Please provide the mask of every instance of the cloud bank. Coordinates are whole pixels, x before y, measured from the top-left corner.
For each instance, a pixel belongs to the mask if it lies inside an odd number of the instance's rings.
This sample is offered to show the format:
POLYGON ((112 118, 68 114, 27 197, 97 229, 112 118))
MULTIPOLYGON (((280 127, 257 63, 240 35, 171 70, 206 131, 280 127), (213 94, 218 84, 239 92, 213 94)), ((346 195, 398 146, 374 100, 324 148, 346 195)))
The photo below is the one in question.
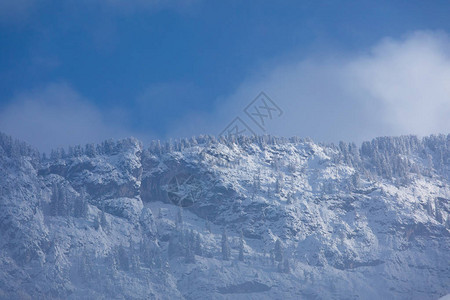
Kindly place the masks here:
POLYGON ((9 106, 0 108, 0 130, 26 141, 45 151, 55 147, 96 142, 109 138, 119 138, 133 135, 146 141, 156 137, 150 129, 146 133, 133 131, 131 124, 143 124, 151 129, 163 126, 158 132, 168 132, 161 139, 184 137, 202 134, 219 134, 237 115, 258 134, 310 137, 317 141, 336 142, 340 140, 360 142, 377 136, 411 134, 424 135, 450 132, 450 40, 444 32, 413 32, 400 39, 385 38, 368 50, 357 54, 327 55, 312 55, 308 57, 281 63, 273 67, 263 67, 245 81, 231 94, 217 99, 213 110, 176 111, 179 122, 155 124, 145 120, 158 105, 168 109, 175 109, 182 93, 192 94, 191 88, 177 85, 159 86, 146 90, 135 101, 143 111, 137 114, 124 107, 117 112, 101 110, 84 98, 68 84, 54 83, 39 89, 19 94, 9 101, 9 106), (266 92, 284 112, 281 117, 267 122, 267 129, 264 133, 242 110, 262 91, 266 92), (153 101, 164 96, 158 103, 153 101))
POLYGON ((215 111, 210 114, 188 116, 174 126, 171 136, 186 136, 203 133, 217 134, 236 116, 240 116, 258 133, 262 133, 242 111, 247 104, 261 91, 265 91, 284 111, 284 115, 279 119, 269 121, 267 133, 285 136, 308 136, 320 141, 334 142, 343 140, 359 142, 376 136, 410 134, 426 135, 436 133, 450 133, 450 42, 446 34, 441 32, 426 32, 422 31, 409 34, 398 40, 388 38, 384 39, 367 51, 351 55, 315 55, 294 61, 285 62, 268 70, 264 68, 241 85, 237 91, 230 96, 219 100, 215 111))

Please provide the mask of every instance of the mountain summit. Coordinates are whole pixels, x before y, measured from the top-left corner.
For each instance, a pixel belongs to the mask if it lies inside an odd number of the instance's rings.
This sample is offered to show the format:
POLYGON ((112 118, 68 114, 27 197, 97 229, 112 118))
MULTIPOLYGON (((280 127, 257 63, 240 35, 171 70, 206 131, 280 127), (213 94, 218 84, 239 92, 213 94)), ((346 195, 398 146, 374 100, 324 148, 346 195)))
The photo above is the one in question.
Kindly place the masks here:
POLYGON ((147 148, 134 138, 55 150, 47 157, 25 144, 0 133, 0 299, 260 299, 436 299, 450 292, 450 135, 429 136, 421 139, 411 136, 377 138, 358 147, 354 144, 318 144, 308 139, 291 138, 287 139, 268 136, 215 138, 206 136, 166 143, 154 142, 147 148))

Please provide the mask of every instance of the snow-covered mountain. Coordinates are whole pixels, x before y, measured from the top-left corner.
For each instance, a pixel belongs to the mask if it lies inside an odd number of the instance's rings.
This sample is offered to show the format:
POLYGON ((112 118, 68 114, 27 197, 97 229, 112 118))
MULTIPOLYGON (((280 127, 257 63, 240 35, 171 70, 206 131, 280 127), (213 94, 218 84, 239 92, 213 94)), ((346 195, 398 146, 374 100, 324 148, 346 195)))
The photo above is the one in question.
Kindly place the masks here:
POLYGON ((54 150, 48 159, 27 145, 0 133, 0 299, 324 299, 436 299, 450 292, 450 135, 429 136, 422 139, 412 136, 378 138, 359 147, 353 144, 323 145, 307 139, 263 137, 196 138, 162 144, 154 142, 147 150, 135 139, 54 150))

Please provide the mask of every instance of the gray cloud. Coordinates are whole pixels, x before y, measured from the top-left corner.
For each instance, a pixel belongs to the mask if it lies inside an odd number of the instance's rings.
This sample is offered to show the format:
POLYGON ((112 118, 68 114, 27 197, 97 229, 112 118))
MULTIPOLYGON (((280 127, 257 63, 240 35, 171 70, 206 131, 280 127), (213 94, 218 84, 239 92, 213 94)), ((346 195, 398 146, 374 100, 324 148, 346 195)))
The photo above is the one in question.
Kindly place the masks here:
POLYGON ((360 141, 383 135, 449 133, 450 128, 450 45, 448 37, 444 33, 434 32, 416 32, 399 39, 385 39, 366 51, 356 55, 342 55, 338 57, 312 56, 308 58, 281 64, 271 69, 263 75, 259 72, 245 81, 234 94, 220 101, 213 114, 189 115, 173 127, 172 136, 186 136, 203 133, 217 134, 238 114, 259 133, 263 133, 242 113, 243 108, 261 91, 265 91, 284 111, 284 115, 279 119, 269 122, 267 133, 285 136, 309 136, 319 141, 360 141))
POLYGON ((48 151, 53 148, 77 144, 82 144, 90 142, 98 142, 110 138, 119 138, 131 136, 131 134, 117 116, 117 112, 111 111, 105 114, 91 104, 68 85, 63 83, 53 83, 43 88, 20 94, 10 101, 10 105, 0 110, 0 130, 15 137, 26 141, 44 151, 48 151))

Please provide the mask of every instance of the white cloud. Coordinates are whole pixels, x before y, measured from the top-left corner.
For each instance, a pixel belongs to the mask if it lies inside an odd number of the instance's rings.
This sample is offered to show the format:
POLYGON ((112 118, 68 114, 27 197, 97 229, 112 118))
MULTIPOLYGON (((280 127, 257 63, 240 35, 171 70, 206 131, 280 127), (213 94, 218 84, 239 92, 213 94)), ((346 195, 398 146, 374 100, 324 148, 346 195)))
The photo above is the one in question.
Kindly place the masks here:
POLYGON ((10 101, 10 105, 0 110, 0 130, 15 137, 26 141, 44 151, 48 151, 53 148, 70 145, 101 141, 105 139, 126 137, 131 135, 125 128, 119 117, 114 119, 111 113, 107 116, 81 96, 67 84, 58 83, 49 85, 43 88, 26 93, 20 94, 10 101))
POLYGON ((216 134, 238 114, 250 125, 257 129, 241 110, 261 91, 265 91, 284 111, 284 115, 279 119, 269 122, 267 133, 285 136, 309 136, 319 141, 360 141, 383 135, 449 133, 450 128, 450 45, 448 37, 444 33, 430 32, 416 32, 399 39, 384 39, 366 52, 353 55, 316 56, 312 55, 306 59, 281 64, 260 75, 260 71, 243 83, 234 94, 219 102, 216 111, 211 114, 189 116, 174 126, 173 135, 179 136, 205 133, 216 134))
POLYGON ((385 123, 389 125, 392 134, 416 133, 421 135, 440 132, 446 133, 450 131, 450 43, 448 37, 442 33, 424 32, 417 32, 400 41, 389 39, 383 41, 373 49, 370 54, 360 57, 349 63, 346 70, 351 81, 358 85, 362 93, 365 93, 379 103, 383 110, 382 118, 385 123))
MULTIPOLYGON (((263 133, 242 111, 260 91, 265 91, 285 112, 280 118, 268 122, 267 133, 283 136, 309 136, 318 141, 361 141, 384 135, 450 133, 450 40, 444 33, 430 32, 416 32, 399 39, 384 39, 367 51, 354 55, 343 55, 330 57, 318 55, 285 63, 269 68, 262 68, 240 85, 238 89, 230 95, 216 100, 217 106, 212 112, 192 111, 179 112, 181 117, 168 130, 167 139, 202 134, 218 134, 234 117, 239 116, 259 134, 263 133)), ((117 138, 132 135, 127 126, 130 116, 124 116, 125 110, 101 111, 66 84, 50 84, 44 88, 20 94, 10 101, 10 105, 0 109, 0 130, 26 141, 44 150, 59 146, 90 142, 97 142, 110 137, 117 138)), ((169 100, 192 87, 181 85, 160 85, 147 90, 137 101, 144 111, 174 105, 178 102, 169 100), (155 104, 155 99, 164 99, 155 104)), ((137 136, 148 141, 153 135, 137 136)))

